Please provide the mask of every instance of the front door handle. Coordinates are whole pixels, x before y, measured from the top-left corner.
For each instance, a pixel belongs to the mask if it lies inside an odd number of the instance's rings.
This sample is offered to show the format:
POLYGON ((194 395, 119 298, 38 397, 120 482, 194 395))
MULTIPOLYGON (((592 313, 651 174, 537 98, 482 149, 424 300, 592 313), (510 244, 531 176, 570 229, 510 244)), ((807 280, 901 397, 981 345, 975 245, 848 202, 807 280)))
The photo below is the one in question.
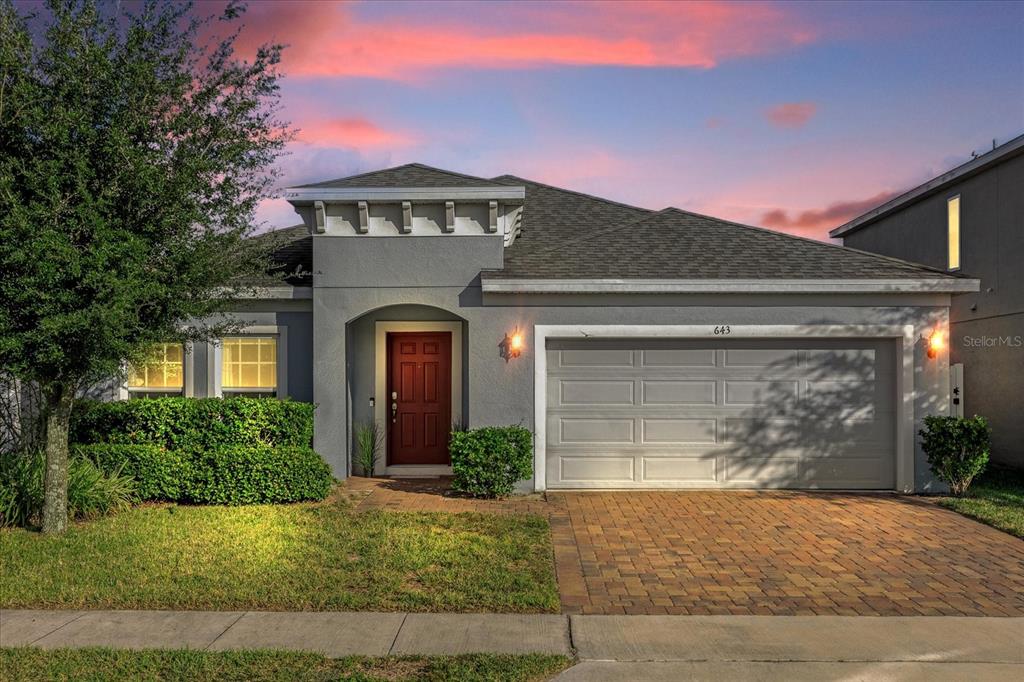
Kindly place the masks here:
POLYGON ((393 423, 397 422, 397 411, 398 407, 397 402, 392 402, 391 407, 391 414, 393 423))

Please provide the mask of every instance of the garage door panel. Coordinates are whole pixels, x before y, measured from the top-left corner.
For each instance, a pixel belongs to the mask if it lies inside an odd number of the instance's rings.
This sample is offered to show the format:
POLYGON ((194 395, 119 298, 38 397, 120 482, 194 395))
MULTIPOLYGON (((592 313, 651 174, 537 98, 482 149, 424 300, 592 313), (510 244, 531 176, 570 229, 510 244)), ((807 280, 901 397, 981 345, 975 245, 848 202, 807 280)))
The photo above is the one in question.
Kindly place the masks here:
POLYGON ((717 442, 717 420, 713 418, 642 418, 641 423, 642 444, 666 443, 681 444, 712 444, 717 442))
POLYGON ((808 458, 801 461, 801 474, 803 482, 811 484, 816 483, 824 487, 857 487, 874 482, 884 475, 883 469, 889 465, 889 458, 877 457, 844 457, 840 458, 808 458))
POLYGON ((834 379, 839 378, 862 379, 874 380, 876 371, 876 354, 874 349, 836 349, 832 350, 805 350, 805 366, 810 373, 816 372, 834 379))
POLYGON ((684 367, 688 368, 699 367, 716 367, 717 352, 713 349, 649 349, 641 351, 641 367, 655 367, 659 368, 672 367, 684 367))
POLYGON ((872 419, 879 396, 877 395, 879 387, 874 381, 840 380, 830 381, 807 381, 804 399, 808 404, 808 412, 812 411, 821 415, 837 415, 852 419, 872 419))
POLYGON ((692 406, 701 405, 712 406, 716 404, 717 392, 717 382, 713 380, 661 380, 641 380, 641 392, 643 405, 683 405, 692 406))
POLYGON ((567 443, 601 444, 606 443, 634 443, 634 422, 632 418, 627 419, 589 418, 565 417, 558 420, 558 430, 559 438, 556 444, 567 443))
POLYGON ((754 485, 768 487, 794 487, 803 481, 800 476, 800 460, 796 457, 733 457, 725 459, 725 482, 732 484, 754 485))
POLYGON ((630 406, 634 405, 634 381, 630 379, 620 380, 607 380, 589 379, 579 380, 561 379, 556 382, 559 389, 557 404, 567 406, 611 405, 630 406))
POLYGON ((794 367, 798 364, 799 351, 786 349, 737 349, 725 349, 724 356, 724 367, 757 367, 782 369, 794 367))
POLYGON ((892 489, 895 476, 895 344, 887 341, 749 340, 737 341, 653 340, 556 340, 547 352, 549 364, 546 450, 548 485, 556 487, 779 487, 892 489))
POLYGON ((724 406, 757 406, 781 409, 792 406, 798 400, 798 381, 763 380, 753 381, 737 381, 724 381, 724 406))
POLYGON ((635 457, 622 457, 564 456, 559 458, 560 479, 567 482, 574 481, 633 482, 635 457))
POLYGON ((717 483, 717 457, 688 457, 670 456, 668 457, 643 457, 641 462, 644 481, 653 482, 669 482, 713 484, 717 483))
POLYGON ((594 349, 564 350, 559 353, 557 366, 564 367, 632 367, 634 354, 633 350, 605 349, 596 348, 594 349))

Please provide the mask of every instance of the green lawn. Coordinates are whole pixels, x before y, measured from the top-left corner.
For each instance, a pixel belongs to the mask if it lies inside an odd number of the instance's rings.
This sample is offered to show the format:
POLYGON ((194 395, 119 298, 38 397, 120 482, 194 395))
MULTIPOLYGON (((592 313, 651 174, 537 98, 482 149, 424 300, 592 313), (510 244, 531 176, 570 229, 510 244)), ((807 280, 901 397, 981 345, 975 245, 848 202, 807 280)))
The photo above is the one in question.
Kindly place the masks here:
POLYGON ((420 680, 470 682, 523 682, 549 679, 572 663, 568 657, 543 655, 479 655, 430 657, 376 658, 352 657, 341 659, 330 659, 317 654, 273 651, 208 652, 190 650, 153 650, 131 651, 96 648, 45 650, 29 648, 0 648, 0 678, 6 682, 34 682, 38 680, 78 680, 189 681, 220 682, 235 681, 268 682, 272 681, 309 682, 348 680, 355 682, 420 680))
POLYGON ((958 512, 1021 538, 1024 538, 1024 472, 1001 469, 993 469, 976 479, 963 498, 943 498, 940 504, 958 512))
POLYGON ((0 531, 0 607, 234 610, 360 610, 557 612, 559 605, 549 527, 542 517, 519 515, 372 512, 354 513, 349 503, 339 496, 325 503, 236 507, 148 505, 92 522, 76 524, 62 537, 50 537, 19 529, 0 531))

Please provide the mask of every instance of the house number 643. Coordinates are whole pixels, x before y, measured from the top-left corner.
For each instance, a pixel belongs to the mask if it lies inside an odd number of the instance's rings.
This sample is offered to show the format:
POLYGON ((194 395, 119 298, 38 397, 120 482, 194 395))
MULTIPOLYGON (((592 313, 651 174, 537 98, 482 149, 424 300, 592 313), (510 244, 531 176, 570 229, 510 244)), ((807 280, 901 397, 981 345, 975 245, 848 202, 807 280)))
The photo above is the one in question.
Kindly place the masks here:
POLYGON ((721 326, 716 326, 714 329, 714 335, 727 335, 731 333, 731 329, 729 325, 723 325, 721 326))

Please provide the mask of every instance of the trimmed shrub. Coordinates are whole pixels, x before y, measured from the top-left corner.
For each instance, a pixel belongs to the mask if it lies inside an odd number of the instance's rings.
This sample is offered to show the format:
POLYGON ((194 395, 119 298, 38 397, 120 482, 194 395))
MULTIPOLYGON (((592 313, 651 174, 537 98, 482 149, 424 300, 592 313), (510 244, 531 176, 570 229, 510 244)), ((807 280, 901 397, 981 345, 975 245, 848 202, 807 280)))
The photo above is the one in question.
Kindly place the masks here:
POLYGON ((530 478, 533 473, 533 436, 530 431, 520 426, 487 427, 463 431, 452 431, 450 438, 450 450, 453 473, 452 489, 477 497, 501 497, 511 494, 517 481, 530 478))
POLYGON ((977 415, 971 418, 964 418, 944 416, 928 416, 924 418, 925 428, 919 431, 922 441, 922 446, 932 471, 939 479, 948 484, 953 494, 959 496, 965 493, 975 476, 983 471, 988 462, 990 447, 990 431, 986 419, 977 415))
POLYGON ((233 505, 323 500, 330 491, 332 479, 328 466, 318 454, 310 448, 293 446, 273 448, 272 447, 229 447, 193 454, 187 501, 195 503, 233 505))
MULTIPOLYGON (((136 486, 134 480, 117 469, 106 473, 90 460, 73 454, 69 457, 68 502, 69 517, 77 519, 92 518, 128 508, 136 498, 136 486)), ((29 454, 6 454, 0 457, 0 526, 29 526, 37 521, 43 505, 43 485, 45 470, 45 455, 41 452, 29 454)))
POLYGON ((138 497, 143 500, 162 501, 175 501, 183 499, 188 490, 192 476, 191 457, 178 451, 169 451, 154 445, 128 445, 100 443, 84 445, 74 445, 70 448, 75 455, 95 462, 107 473, 119 470, 136 481, 138 497))
POLYGON ((263 446, 227 446, 211 450, 188 452, 167 450, 149 445, 92 444, 74 446, 74 451, 81 456, 93 459, 106 471, 120 470, 136 479, 140 498, 145 500, 205 504, 222 504, 231 505, 322 500, 329 494, 332 478, 329 468, 319 455, 310 448, 293 446, 274 448, 263 446))
POLYGON ((71 441, 77 443, 111 443, 127 445, 152 445, 171 450, 197 451, 232 446, 312 447, 314 405, 284 400, 237 397, 233 398, 163 398, 105 402, 88 400, 77 401, 72 416, 71 441))

